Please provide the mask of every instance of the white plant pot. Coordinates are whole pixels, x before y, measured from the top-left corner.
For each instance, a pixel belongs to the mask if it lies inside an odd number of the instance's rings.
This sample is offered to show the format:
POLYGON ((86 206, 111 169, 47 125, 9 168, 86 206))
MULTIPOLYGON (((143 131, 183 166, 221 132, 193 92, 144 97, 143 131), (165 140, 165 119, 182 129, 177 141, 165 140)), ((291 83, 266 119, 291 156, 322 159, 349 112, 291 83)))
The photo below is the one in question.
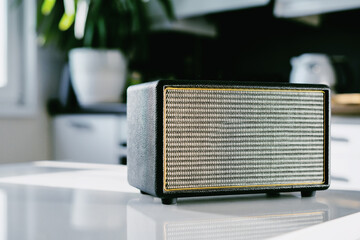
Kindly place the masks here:
POLYGON ((69 51, 69 62, 71 78, 74 89, 75 92, 80 105, 84 106, 102 103, 115 102, 119 102, 125 86, 127 63, 123 54, 118 50, 108 50, 85 48, 77 48, 69 51))

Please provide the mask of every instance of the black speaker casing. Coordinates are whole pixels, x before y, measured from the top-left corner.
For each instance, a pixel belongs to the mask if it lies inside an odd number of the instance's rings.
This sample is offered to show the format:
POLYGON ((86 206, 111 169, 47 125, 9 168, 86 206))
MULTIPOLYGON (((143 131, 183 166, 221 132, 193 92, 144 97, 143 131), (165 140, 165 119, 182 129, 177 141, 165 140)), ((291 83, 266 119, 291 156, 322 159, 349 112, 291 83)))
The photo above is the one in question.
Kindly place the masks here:
POLYGON ((305 195, 314 191, 328 189, 330 184, 330 89, 325 85, 292 84, 270 83, 249 83, 226 81, 206 81, 172 80, 160 80, 152 82, 136 85, 129 87, 127 91, 127 107, 128 141, 127 145, 128 169, 128 180, 131 185, 139 189, 143 192, 161 198, 165 204, 167 201, 181 197, 251 193, 271 193, 301 191, 305 195), (179 87, 206 88, 244 88, 286 90, 290 89, 305 90, 322 90, 325 94, 324 104, 325 108, 324 114, 325 118, 324 129, 324 184, 302 185, 267 187, 225 188, 178 191, 164 191, 163 187, 164 175, 163 158, 163 110, 164 86, 179 87))

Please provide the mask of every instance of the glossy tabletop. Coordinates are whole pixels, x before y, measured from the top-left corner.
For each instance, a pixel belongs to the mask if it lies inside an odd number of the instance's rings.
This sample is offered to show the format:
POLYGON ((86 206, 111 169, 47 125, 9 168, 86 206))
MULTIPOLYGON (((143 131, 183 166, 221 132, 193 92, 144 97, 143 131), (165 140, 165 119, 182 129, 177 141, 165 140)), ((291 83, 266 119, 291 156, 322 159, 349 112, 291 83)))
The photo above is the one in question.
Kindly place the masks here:
POLYGON ((360 227, 360 191, 331 189, 317 192, 316 196, 311 198, 301 198, 299 193, 284 193, 277 197, 268 197, 264 194, 189 198, 179 199, 177 205, 164 206, 159 199, 142 194, 136 189, 128 185, 126 178, 126 166, 69 163, 44 161, 39 162, 5 165, 0 165, 0 240, 28 240, 68 239, 86 240, 99 239, 105 240, 112 239, 265 239, 272 238, 289 239, 302 238, 309 235, 319 234, 320 239, 336 239, 333 233, 336 222, 336 234, 341 234, 347 239, 360 239, 360 232, 356 227, 354 232, 349 234, 353 223, 360 227))

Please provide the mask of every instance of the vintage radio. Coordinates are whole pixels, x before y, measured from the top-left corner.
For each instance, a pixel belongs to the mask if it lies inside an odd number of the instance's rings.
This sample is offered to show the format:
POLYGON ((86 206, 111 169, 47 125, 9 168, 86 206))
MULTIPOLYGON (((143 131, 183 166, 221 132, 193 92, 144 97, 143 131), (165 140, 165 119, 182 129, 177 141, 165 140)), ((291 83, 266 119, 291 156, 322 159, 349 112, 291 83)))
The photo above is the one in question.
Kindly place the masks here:
POLYGON ((269 84, 230 82, 214 82, 161 80, 159 81, 132 86, 128 90, 127 118, 128 122, 128 182, 145 193, 161 198, 164 204, 176 203, 176 198, 193 196, 250 193, 275 193, 291 191, 301 191, 302 196, 312 196, 316 191, 329 188, 329 155, 330 89, 323 85, 277 84, 269 84))

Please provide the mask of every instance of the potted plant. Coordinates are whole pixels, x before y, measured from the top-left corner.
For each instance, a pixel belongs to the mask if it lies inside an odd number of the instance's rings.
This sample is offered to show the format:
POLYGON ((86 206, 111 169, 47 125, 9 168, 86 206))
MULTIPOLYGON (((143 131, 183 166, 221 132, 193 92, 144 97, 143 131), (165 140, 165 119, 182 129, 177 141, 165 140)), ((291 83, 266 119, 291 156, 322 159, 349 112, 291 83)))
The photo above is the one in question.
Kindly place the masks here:
MULTIPOLYGON (((40 41, 44 44, 55 44, 62 50, 68 52, 71 79, 78 100, 81 105, 88 105, 105 102, 118 102, 125 85, 128 56, 138 56, 146 52, 146 37, 149 27, 147 1, 139 0, 40 0, 38 4, 37 25, 37 31, 40 41)), ((169 18, 174 17, 170 0, 158 0, 169 18)))

